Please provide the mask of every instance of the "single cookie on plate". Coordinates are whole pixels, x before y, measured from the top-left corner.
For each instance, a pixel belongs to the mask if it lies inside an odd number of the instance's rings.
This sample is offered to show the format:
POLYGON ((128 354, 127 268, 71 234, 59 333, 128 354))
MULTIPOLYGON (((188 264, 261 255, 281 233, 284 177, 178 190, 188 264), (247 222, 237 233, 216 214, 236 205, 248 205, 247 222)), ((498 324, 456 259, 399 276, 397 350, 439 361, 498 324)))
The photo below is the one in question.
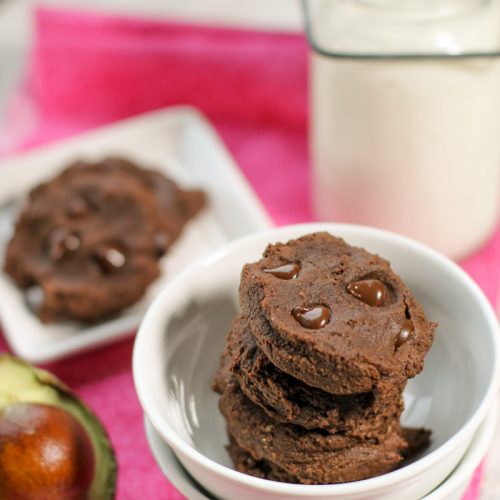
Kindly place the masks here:
POLYGON ((125 160, 109 159, 92 164, 77 162, 49 181, 38 186, 32 190, 17 220, 13 236, 7 248, 4 268, 20 288, 40 287, 43 296, 36 312, 40 319, 46 322, 62 319, 71 319, 86 322, 96 322, 106 318, 137 302, 144 294, 148 286, 160 274, 158 259, 178 236, 182 227, 203 205, 203 196, 198 192, 183 191, 165 178, 165 183, 172 186, 170 192, 161 186, 160 174, 137 167, 125 160), (172 215, 171 229, 167 229, 168 206, 172 215))
POLYGON ((315 233, 288 242, 269 245, 262 259, 243 268, 240 285, 240 303, 243 315, 247 318, 250 331, 263 353, 277 368, 309 385, 337 395, 369 392, 386 378, 411 378, 422 370, 425 355, 431 345, 436 325, 427 321, 422 307, 416 302, 411 291, 393 271, 387 261, 358 247, 354 247, 328 233, 315 233))
POLYGON ((158 252, 161 257, 180 235, 185 224, 201 210, 206 202, 206 196, 204 192, 199 190, 184 190, 180 188, 170 179, 158 171, 139 167, 128 159, 117 157, 109 157, 97 163, 79 162, 61 174, 70 177, 81 174, 82 170, 89 173, 96 172, 98 176, 104 169, 109 176, 114 172, 120 175, 125 174, 134 179, 148 191, 155 201, 158 214, 158 227, 155 237, 158 252))
MULTIPOLYGON (((359 437, 377 437, 386 434, 388 426, 401 416, 403 409, 402 392, 406 384, 406 379, 385 379, 379 382, 374 389, 366 393, 335 396, 315 387, 311 387, 283 372, 274 366, 258 347, 254 338, 251 334, 244 318, 238 316, 231 329, 227 341, 231 359, 229 368, 233 373, 243 393, 254 403, 258 405, 271 417, 279 422, 295 424, 308 429, 324 429, 331 433, 342 432, 348 436, 359 437)), ((228 369, 224 365, 221 370, 228 369)))

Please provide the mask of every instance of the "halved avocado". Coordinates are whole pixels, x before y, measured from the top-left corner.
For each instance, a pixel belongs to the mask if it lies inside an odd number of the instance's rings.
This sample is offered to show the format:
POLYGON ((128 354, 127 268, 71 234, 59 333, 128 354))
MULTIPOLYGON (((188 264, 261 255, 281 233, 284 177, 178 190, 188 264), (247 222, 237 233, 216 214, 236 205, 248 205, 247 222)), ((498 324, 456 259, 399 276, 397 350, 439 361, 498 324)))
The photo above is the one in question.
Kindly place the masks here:
POLYGON ((93 447, 95 464, 94 476, 87 495, 88 500, 111 500, 115 497, 117 466, 115 455, 106 432, 98 419, 88 407, 63 383, 49 372, 36 368, 31 365, 8 354, 0 354, 0 413, 8 407, 20 403, 29 403, 55 406, 64 409, 77 419, 86 431, 93 447))

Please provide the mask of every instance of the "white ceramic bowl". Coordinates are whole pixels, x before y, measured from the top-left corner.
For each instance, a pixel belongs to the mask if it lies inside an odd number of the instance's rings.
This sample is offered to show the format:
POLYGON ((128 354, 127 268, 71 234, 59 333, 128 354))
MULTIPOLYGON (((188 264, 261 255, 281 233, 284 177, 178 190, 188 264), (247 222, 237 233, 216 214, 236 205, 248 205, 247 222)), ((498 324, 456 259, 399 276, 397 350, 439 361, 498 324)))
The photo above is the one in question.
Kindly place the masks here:
MULTIPOLYGON (((497 422, 498 414, 497 404, 494 404, 475 434, 470 445, 461 461, 449 476, 434 490, 421 500, 461 500, 469 485, 476 469, 485 456, 493 438, 497 422)), ((214 497, 204 490, 186 471, 178 460, 170 447, 161 437, 153 427, 147 418, 145 418, 145 431, 150 448, 158 465, 171 483, 184 495, 191 500, 213 500, 214 497)))
POLYGON ((409 500, 420 498, 432 490, 447 477, 461 459, 494 400, 499 374, 498 328, 495 316, 487 300, 474 282, 454 263, 432 250, 407 238, 376 229, 342 224, 307 224, 280 228, 253 235, 231 243, 203 262, 194 265, 176 278, 160 293, 145 316, 138 333, 133 356, 133 370, 137 393, 146 415, 163 439, 171 446, 181 462, 199 483, 220 498, 271 499, 309 498, 324 499, 331 498, 354 499, 376 498, 409 500), (227 441, 224 421, 217 408, 218 397, 210 388, 230 323, 238 311, 237 298, 240 270, 246 262, 257 260, 268 243, 286 240, 319 230, 326 230, 389 260, 394 269, 411 288, 431 319, 439 323, 435 341, 427 357, 424 372, 410 382, 405 392, 406 408, 402 423, 412 426, 425 426, 433 430, 433 442, 423 455, 399 470, 371 479, 346 484, 312 486, 285 484, 256 478, 233 471, 224 446, 227 441))
POLYGON ((476 433, 469 448, 464 457, 452 474, 437 488, 427 495, 423 500, 461 500, 466 492, 477 468, 485 457, 490 446, 491 446, 498 420, 498 400, 493 406, 476 433))

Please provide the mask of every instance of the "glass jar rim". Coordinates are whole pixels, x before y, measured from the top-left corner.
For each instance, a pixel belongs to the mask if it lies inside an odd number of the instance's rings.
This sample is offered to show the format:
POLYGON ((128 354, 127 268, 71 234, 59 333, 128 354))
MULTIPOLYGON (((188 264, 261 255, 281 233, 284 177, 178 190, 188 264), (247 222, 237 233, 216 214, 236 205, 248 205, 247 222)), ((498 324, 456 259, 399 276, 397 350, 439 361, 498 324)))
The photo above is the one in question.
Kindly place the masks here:
MULTIPOLYGON (((313 23, 312 19, 311 10, 308 5, 310 0, 300 0, 304 19, 306 36, 310 47, 314 52, 322 56, 339 59, 351 60, 438 60, 492 58, 500 57, 500 49, 488 51, 488 50, 445 52, 375 52, 332 50, 322 47, 314 35, 313 23)), ((363 2, 377 2, 377 0, 360 0, 363 2)), ((481 4, 481 0, 477 1, 481 4)))
POLYGON ((457 14, 474 8, 484 2, 484 0, 439 0, 439 3, 434 0, 346 0, 357 5, 361 8, 371 9, 373 11, 385 11, 386 14, 389 7, 392 14, 401 16, 430 15, 440 17, 444 17, 457 14))

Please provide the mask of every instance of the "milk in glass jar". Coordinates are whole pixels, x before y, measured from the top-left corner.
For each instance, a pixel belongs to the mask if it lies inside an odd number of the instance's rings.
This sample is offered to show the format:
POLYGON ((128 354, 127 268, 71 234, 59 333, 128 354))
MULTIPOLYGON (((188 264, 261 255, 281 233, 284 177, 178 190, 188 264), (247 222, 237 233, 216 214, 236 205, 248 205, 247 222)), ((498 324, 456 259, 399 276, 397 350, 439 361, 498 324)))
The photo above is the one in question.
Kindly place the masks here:
POLYGON ((304 4, 312 53, 311 72, 312 117, 311 122, 311 144, 313 168, 313 205, 319 219, 366 224, 391 230, 418 239, 454 258, 460 258, 474 250, 490 236, 497 223, 500 162, 500 0, 305 0, 304 4))

